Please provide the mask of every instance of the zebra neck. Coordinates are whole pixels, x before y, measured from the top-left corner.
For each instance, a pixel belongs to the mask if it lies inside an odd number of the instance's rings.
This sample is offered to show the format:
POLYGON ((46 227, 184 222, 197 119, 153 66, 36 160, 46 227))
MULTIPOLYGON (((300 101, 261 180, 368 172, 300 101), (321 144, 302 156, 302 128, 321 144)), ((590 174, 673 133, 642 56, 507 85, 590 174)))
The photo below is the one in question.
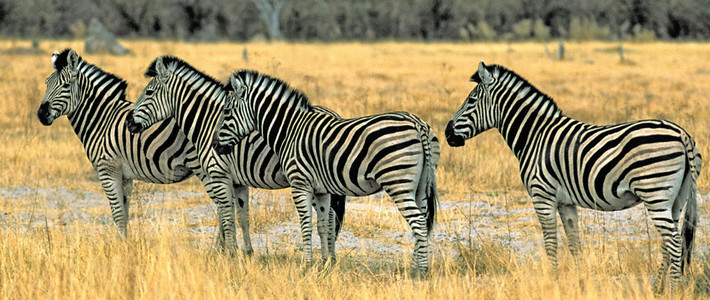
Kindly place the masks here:
POLYGON ((294 132, 300 130, 304 130, 301 124, 313 114, 310 110, 311 107, 301 101, 293 101, 293 99, 283 99, 288 97, 282 97, 281 101, 257 101, 252 103, 252 109, 255 113, 256 129, 265 139, 268 145, 278 154, 283 155, 285 150, 284 144, 292 137, 294 132))
POLYGON ((125 100, 125 92, 127 85, 123 80, 111 74, 104 72, 96 67, 85 63, 80 66, 78 89, 79 95, 77 104, 73 111, 67 114, 68 119, 78 137, 85 146, 91 143, 91 139, 99 138, 99 131, 105 127, 103 125, 115 118, 118 112, 124 108, 127 108, 131 103, 125 100))
POLYGON ((518 159, 520 159, 534 139, 548 127, 560 122, 564 117, 561 111, 550 97, 540 92, 527 90, 524 89, 507 101, 502 101, 503 104, 500 109, 500 119, 497 127, 506 142, 518 159))
POLYGON ((195 145, 199 152, 205 153, 211 149, 211 145, 216 126, 221 113, 221 105, 217 104, 223 102, 226 95, 220 90, 214 90, 213 92, 197 93, 188 89, 184 94, 175 98, 184 100, 177 105, 175 115, 175 119, 190 141, 195 145))

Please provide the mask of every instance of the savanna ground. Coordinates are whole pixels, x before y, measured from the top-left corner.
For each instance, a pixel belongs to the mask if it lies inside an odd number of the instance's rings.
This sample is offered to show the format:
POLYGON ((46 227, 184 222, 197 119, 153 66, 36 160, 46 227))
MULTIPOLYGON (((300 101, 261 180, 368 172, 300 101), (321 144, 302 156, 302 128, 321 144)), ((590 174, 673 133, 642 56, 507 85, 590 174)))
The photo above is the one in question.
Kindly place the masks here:
MULTIPOLYGON (((124 41, 132 56, 84 55, 82 41, 44 41, 42 55, 0 55, 0 235, 0 297, 7 298, 290 298, 329 299, 352 298, 484 298, 488 299, 651 298, 672 296, 653 294, 651 281, 660 262, 659 237, 640 205, 624 212, 605 213, 579 210, 584 253, 578 267, 570 256, 560 228, 560 278, 550 276, 541 241, 541 230, 519 178, 517 162, 495 129, 469 141, 464 148, 450 149, 443 141, 444 126, 475 84, 468 81, 480 60, 507 66, 553 97, 566 114, 588 123, 605 124, 649 118, 666 118, 682 126, 694 137, 705 157, 710 157, 710 60, 710 45, 694 43, 625 44, 627 62, 621 63, 613 43, 568 43, 565 61, 551 61, 539 43, 492 44, 360 43, 323 44, 257 43, 194 44, 164 41, 124 41), (104 194, 77 138, 63 116, 50 127, 41 126, 35 115, 45 89, 44 80, 52 71, 49 53, 69 47, 75 48, 84 59, 128 81, 128 99, 135 99, 148 81, 141 74, 157 55, 174 54, 223 81, 233 69, 248 68, 277 75, 305 92, 314 104, 329 106, 346 118, 401 109, 413 112, 432 125, 442 142, 442 155, 437 173, 441 205, 438 224, 434 231, 432 269, 428 279, 411 279, 408 272, 412 243, 408 227, 387 196, 379 195, 349 200, 344 229, 337 246, 339 261, 329 268, 302 266, 296 213, 286 191, 252 191, 251 230, 257 253, 251 258, 226 256, 215 250, 214 206, 196 179, 173 185, 157 185, 135 182, 128 239, 122 242, 116 235, 104 194), (246 46, 248 62, 241 57, 246 46)), ((701 201, 694 262, 678 293, 687 298, 710 298, 710 204, 701 201)), ((708 168, 704 168, 699 180, 700 194, 709 196, 708 168)), ((29 41, 3 41, 0 50, 29 45, 29 41)))

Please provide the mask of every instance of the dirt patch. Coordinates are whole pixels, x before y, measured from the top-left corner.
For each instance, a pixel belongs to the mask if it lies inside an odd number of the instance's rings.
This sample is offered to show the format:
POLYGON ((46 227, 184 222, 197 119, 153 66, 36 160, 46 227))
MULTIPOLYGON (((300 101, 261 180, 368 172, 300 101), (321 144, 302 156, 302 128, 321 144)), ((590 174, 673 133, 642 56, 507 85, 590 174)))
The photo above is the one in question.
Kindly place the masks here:
MULTIPOLYGON (((433 254, 457 255, 452 245, 458 243, 483 243, 495 241, 521 252, 538 254, 542 253, 542 236, 538 221, 531 204, 506 205, 504 201, 494 196, 482 197, 478 195, 465 199, 440 199, 439 214, 448 214, 447 221, 438 223, 431 235, 433 254)), ((33 189, 25 187, 0 190, 0 197, 5 200, 33 199, 37 204, 28 209, 10 213, 0 212, 0 228, 20 230, 46 226, 64 226, 75 223, 113 226, 107 201, 104 196, 86 191, 73 191, 62 188, 50 189, 33 189)), ((205 237, 212 243, 218 232, 215 216, 216 208, 213 203, 204 201, 204 192, 173 191, 138 194, 131 207, 134 216, 129 225, 134 227, 147 222, 183 225, 186 231, 197 236, 205 237), (173 202, 200 203, 187 207, 169 208, 173 202)), ((411 233, 407 228, 377 232, 369 236, 355 235, 352 227, 358 226, 356 216, 363 213, 380 214, 400 218, 395 205, 386 199, 382 201, 362 198, 347 203, 345 223, 336 247, 337 253, 366 253, 386 256, 407 254, 411 253, 414 240, 411 233)), ((658 234, 648 220, 642 205, 618 212, 600 212, 587 209, 578 209, 583 246, 591 246, 613 241, 646 241, 650 238, 657 239, 658 234)), ((252 231, 252 243, 256 252, 267 253, 283 247, 302 247, 299 221, 295 218, 252 231)), ((710 225, 710 219, 701 208, 698 227, 702 230, 710 225)), ((292 206, 285 192, 282 197, 271 197, 270 201, 277 201, 276 205, 292 206)), ((313 236, 313 253, 320 252, 320 239, 314 227, 313 236)), ((253 194, 252 207, 275 204, 259 201, 258 194, 253 194)), ((700 253, 708 253, 708 241, 697 241, 700 253)), ((559 223, 558 232, 561 246, 566 241, 559 223)), ((237 230, 238 238, 241 247, 241 231, 237 230)))

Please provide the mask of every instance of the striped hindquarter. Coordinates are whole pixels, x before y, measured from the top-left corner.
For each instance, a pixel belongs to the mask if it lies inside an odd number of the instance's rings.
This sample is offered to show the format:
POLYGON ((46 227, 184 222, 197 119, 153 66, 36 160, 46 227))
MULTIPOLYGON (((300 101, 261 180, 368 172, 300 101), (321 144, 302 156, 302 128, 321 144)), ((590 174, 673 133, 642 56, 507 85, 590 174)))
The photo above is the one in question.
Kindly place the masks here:
POLYGON ((598 126, 586 124, 565 116, 550 97, 541 92, 517 74, 500 66, 486 66, 481 62, 478 72, 471 79, 478 83, 462 106, 453 116, 446 129, 447 140, 451 146, 463 146, 465 140, 491 128, 497 128, 519 161, 522 180, 533 200, 534 207, 542 226, 546 251, 556 271, 557 261, 556 212, 559 214, 569 239, 571 251, 575 256, 581 252, 576 206, 606 211, 622 210, 642 202, 663 239, 663 260, 659 275, 662 280, 671 265, 671 287, 676 284, 683 270, 684 263, 689 262, 697 216, 696 205, 696 180, 701 167, 701 158, 693 140, 681 127, 664 120, 647 120, 614 125, 598 126), (685 211, 683 228, 679 230, 678 225, 683 208, 685 211))
MULTIPOLYGON (((252 71, 241 71, 232 75, 231 80, 237 105, 226 110, 224 120, 231 120, 235 123, 222 122, 218 138, 221 145, 233 143, 254 130, 260 132, 278 155, 290 184, 293 198, 300 216, 305 258, 309 263, 312 259, 311 245, 312 225, 311 206, 315 207, 318 217, 318 232, 323 243, 328 237, 326 208, 329 200, 324 194, 343 194, 351 196, 364 196, 383 190, 389 194, 412 229, 416 240, 413 263, 421 270, 428 271, 428 236, 433 225, 436 206, 435 168, 438 161, 438 143, 429 126, 414 115, 402 112, 384 114, 352 119, 341 119, 317 113, 302 93, 289 87, 286 83, 278 79, 252 71)), ((329 257, 328 247, 324 244, 321 248, 324 260, 329 257)))

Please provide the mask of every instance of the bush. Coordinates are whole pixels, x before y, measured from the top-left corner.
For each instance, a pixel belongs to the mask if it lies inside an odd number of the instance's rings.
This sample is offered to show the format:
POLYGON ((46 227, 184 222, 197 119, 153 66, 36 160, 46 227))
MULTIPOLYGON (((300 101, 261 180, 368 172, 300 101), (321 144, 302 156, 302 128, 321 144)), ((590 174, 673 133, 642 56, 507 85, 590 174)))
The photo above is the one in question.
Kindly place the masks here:
POLYGON ((654 32, 650 30, 645 29, 641 26, 637 24, 633 28, 632 33, 633 31, 633 41, 636 42, 648 42, 653 41, 657 38, 654 32))
POLYGON ((607 40, 611 38, 611 31, 609 26, 601 26, 594 20, 583 18, 583 19, 575 17, 570 21, 569 34, 570 39, 581 41, 582 40, 592 40, 596 39, 607 40))
POLYGON ((495 30, 486 22, 484 21, 479 21, 475 28, 476 28, 475 34, 473 35, 474 37, 483 40, 492 40, 496 38, 497 34, 495 30))
POLYGON ((532 20, 528 19, 524 19, 512 25, 512 30, 513 38, 516 39, 527 39, 531 37, 532 31, 532 20))
POLYGON ((535 39, 543 41, 549 39, 550 35, 550 28, 544 24, 544 23, 541 19, 537 19, 533 27, 533 35, 535 39))

